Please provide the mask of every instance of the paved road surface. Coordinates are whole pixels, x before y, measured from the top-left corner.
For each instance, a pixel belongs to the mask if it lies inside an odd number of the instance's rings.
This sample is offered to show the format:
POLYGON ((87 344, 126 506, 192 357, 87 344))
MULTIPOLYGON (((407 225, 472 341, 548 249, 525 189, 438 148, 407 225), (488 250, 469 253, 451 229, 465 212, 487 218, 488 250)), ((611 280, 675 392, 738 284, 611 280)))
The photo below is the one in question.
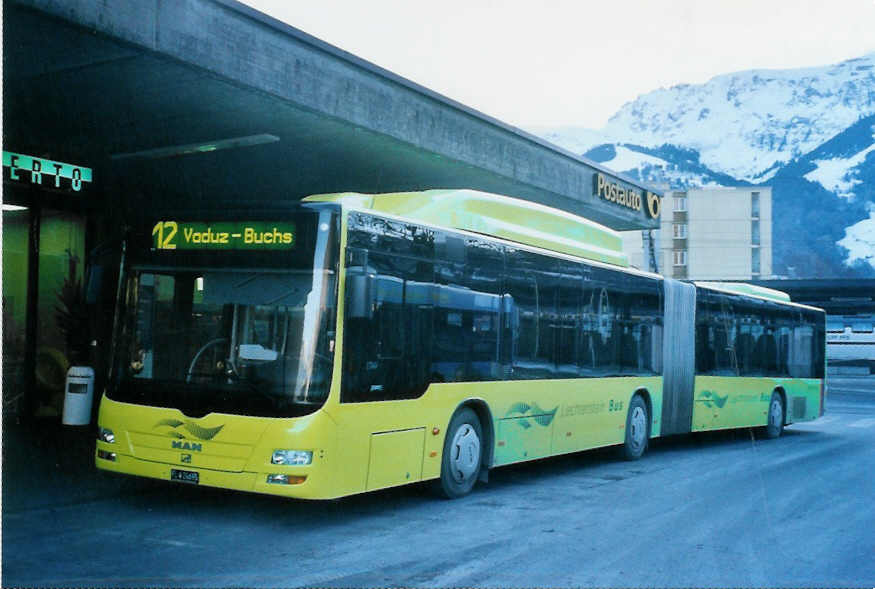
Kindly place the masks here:
POLYGON ((643 461, 619 462, 611 451, 601 450, 492 471, 490 483, 458 501, 437 500, 423 487, 409 487, 335 501, 314 503, 136 480, 127 494, 48 509, 3 510, 2 585, 215 586, 536 586, 777 586, 875 586, 875 378, 832 379, 825 418, 792 427, 778 441, 757 440, 747 431, 684 436, 656 441, 643 461))

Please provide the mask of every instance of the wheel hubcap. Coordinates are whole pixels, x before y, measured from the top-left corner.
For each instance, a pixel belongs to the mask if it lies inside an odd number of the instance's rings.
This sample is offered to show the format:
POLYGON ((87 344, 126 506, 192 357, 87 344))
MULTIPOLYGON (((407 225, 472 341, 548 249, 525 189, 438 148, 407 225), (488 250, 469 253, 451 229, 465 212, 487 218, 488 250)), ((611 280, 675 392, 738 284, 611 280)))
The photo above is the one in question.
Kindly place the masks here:
POLYGON ((637 448, 643 445, 646 435, 646 415, 644 410, 637 405, 632 412, 630 420, 630 436, 633 446, 637 448))
POLYGON ((774 428, 779 428, 782 418, 782 407, 780 401, 777 399, 773 399, 771 406, 770 413, 770 425, 774 428))
POLYGON ((459 482, 465 482, 475 475, 479 467, 481 449, 479 439, 475 430, 470 424, 464 424, 457 431, 452 441, 450 463, 451 469, 455 480, 459 482))

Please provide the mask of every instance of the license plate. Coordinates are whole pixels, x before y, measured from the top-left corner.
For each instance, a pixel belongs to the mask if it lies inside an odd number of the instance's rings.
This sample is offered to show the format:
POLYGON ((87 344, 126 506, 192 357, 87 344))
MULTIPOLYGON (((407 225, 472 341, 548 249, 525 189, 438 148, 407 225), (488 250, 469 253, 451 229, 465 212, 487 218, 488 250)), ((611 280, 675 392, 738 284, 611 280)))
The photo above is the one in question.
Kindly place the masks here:
POLYGON ((182 470, 175 469, 171 469, 170 479, 173 480, 191 484, 199 484, 199 473, 197 472, 182 470))

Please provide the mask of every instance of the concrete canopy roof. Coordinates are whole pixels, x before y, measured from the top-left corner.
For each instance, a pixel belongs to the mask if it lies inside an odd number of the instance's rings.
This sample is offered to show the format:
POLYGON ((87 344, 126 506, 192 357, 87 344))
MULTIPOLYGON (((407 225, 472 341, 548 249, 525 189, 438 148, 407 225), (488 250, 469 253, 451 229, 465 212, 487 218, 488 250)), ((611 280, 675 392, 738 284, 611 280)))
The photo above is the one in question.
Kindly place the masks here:
POLYGON ((790 295, 791 300, 822 308, 829 314, 854 314, 875 313, 875 279, 788 279, 783 280, 764 280, 750 281, 754 284, 783 291, 790 295))
POLYGON ((639 212, 595 196, 594 175, 601 172, 626 189, 653 190, 430 91, 231 0, 152 0, 107 4, 99 0, 4 0, 4 149, 93 167, 96 183, 135 206, 158 201, 208 207, 266 199, 297 200, 309 194, 346 191, 385 192, 442 188, 470 188, 518 197, 567 210, 619 230, 658 227, 644 207, 639 212), (268 137, 268 143, 182 155, 183 147, 252 137, 268 137))

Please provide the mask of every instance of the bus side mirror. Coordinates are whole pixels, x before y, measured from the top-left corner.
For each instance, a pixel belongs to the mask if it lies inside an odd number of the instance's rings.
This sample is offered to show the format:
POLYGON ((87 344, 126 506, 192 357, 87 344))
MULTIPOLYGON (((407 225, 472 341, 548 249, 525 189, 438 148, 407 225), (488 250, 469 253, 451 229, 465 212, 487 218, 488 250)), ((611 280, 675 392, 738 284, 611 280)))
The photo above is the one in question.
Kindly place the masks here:
POLYGON ((345 313, 348 318, 358 318, 369 319, 373 318, 373 313, 375 298, 375 278, 373 274, 366 273, 362 268, 350 268, 347 272, 345 287, 347 294, 347 308, 345 313))
POLYGON ((99 264, 94 264, 89 268, 85 291, 85 303, 91 305, 99 303, 103 279, 104 267, 99 264))

